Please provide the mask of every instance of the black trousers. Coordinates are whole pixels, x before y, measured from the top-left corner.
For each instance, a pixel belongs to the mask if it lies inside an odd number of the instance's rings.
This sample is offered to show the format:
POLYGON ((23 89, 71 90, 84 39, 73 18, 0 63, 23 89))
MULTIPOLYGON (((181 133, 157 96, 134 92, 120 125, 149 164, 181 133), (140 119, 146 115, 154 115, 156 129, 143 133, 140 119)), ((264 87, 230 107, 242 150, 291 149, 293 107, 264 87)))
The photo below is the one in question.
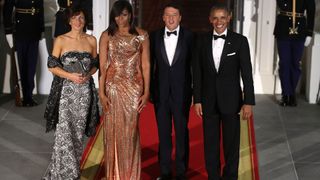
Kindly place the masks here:
POLYGON ((172 141, 172 122, 173 120, 175 134, 176 148, 176 154, 175 158, 176 166, 176 171, 177 175, 185 175, 188 167, 189 153, 189 140, 188 123, 189 115, 190 103, 177 103, 173 102, 172 98, 169 98, 168 102, 163 102, 155 103, 155 108, 157 124, 158 128, 159 144, 159 149, 158 156, 161 170, 161 174, 171 174, 171 163, 172 141))
POLYGON ((304 43, 305 39, 297 40, 287 38, 289 39, 285 39, 277 40, 277 44, 279 57, 280 58, 279 63, 279 72, 281 84, 282 91, 282 95, 294 95, 295 93, 296 87, 300 78, 301 73, 300 64, 303 53, 304 47, 304 43))
POLYGON ((240 135, 240 118, 239 114, 225 114, 214 113, 210 114, 204 114, 203 117, 204 141, 205 158, 206 168, 208 175, 208 180, 218 180, 222 179, 229 180, 237 180, 238 176, 239 157, 240 135), (225 164, 223 171, 222 177, 221 178, 220 149, 220 127, 222 128, 223 144, 225 164))
POLYGON ((26 102, 31 102, 32 98, 32 92, 34 88, 34 79, 36 70, 38 55, 38 49, 39 41, 37 40, 16 40, 16 47, 18 58, 19 67, 21 80, 23 96, 23 101, 26 102))

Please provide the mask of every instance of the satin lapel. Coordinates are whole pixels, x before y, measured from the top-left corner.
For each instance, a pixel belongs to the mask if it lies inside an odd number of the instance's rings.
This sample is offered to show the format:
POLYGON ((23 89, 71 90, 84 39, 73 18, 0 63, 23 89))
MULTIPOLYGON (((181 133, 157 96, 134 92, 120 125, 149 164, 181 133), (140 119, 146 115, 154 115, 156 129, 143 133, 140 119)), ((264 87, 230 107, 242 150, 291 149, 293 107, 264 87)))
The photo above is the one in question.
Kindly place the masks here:
POLYGON ((176 63, 176 62, 178 59, 183 47, 182 48, 183 44, 184 43, 182 43, 184 39, 183 38, 184 34, 183 32, 183 28, 180 28, 179 37, 178 35, 178 40, 175 52, 172 63, 171 67, 172 66, 176 63))
POLYGON ((213 56, 212 51, 212 30, 211 33, 210 31, 205 39, 207 46, 207 50, 208 60, 209 60, 212 67, 211 68, 215 71, 213 72, 217 73, 217 71, 215 67, 213 56))
POLYGON ((158 36, 160 44, 160 47, 162 58, 165 62, 166 64, 170 66, 169 62, 165 48, 164 39, 164 29, 162 30, 158 36))
POLYGON ((232 36, 230 31, 228 30, 224 45, 224 47, 221 55, 221 59, 219 67, 219 72, 220 70, 223 66, 226 58, 226 56, 229 51, 231 44, 231 38, 232 40, 231 36, 232 36))

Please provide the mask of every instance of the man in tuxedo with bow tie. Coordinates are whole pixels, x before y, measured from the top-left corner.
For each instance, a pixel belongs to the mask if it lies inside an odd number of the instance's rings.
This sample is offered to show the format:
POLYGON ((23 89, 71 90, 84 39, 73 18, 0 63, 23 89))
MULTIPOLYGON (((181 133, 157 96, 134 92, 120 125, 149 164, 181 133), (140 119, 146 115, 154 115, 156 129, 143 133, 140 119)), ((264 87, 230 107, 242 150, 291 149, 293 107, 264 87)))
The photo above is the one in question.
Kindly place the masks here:
POLYGON ((194 107, 196 114, 203 119, 204 139, 205 161, 209 180, 218 180, 222 179, 231 180, 236 180, 238 177, 239 155, 240 135, 240 112, 241 110, 243 119, 249 119, 252 113, 252 107, 255 103, 254 92, 250 54, 247 38, 241 35, 227 29, 231 17, 229 9, 223 4, 217 4, 211 8, 209 19, 213 29, 206 33, 198 39, 197 52, 193 64, 193 71, 194 107), (220 127, 222 130, 223 144, 225 164, 222 175, 220 169, 220 127), (240 85, 240 77, 242 78, 243 88, 240 85))
POLYGON ((161 173, 160 179, 172 179, 171 163, 172 141, 172 120, 174 125, 176 145, 175 143, 176 151, 175 161, 176 169, 176 179, 186 179, 185 175, 188 167, 189 146, 188 127, 189 109, 190 109, 192 93, 191 84, 191 66, 193 33, 180 25, 181 17, 181 10, 178 4, 170 3, 164 7, 163 15, 164 27, 152 33, 150 37, 151 47, 151 94, 154 105, 158 129, 159 143, 159 150, 158 157, 161 173))

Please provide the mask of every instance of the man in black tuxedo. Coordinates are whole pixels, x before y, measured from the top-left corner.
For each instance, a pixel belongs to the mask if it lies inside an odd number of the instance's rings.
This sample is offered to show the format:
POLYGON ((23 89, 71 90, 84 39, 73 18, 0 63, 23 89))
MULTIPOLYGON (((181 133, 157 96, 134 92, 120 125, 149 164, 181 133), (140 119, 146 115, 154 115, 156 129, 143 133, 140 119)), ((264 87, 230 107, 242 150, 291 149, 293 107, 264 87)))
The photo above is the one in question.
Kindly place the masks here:
POLYGON ((6 38, 9 45, 12 49, 14 43, 17 53, 22 86, 23 98, 23 106, 34 106, 38 103, 33 99, 32 94, 34 87, 34 79, 35 75, 38 56, 38 49, 39 41, 42 37, 42 33, 44 32, 44 15, 43 0, 5 0, 3 10, 4 23, 6 38), (15 41, 13 44, 13 36, 15 41))
POLYGON ((192 94, 191 85, 191 63, 193 34, 188 30, 180 26, 181 16, 181 11, 178 5, 173 3, 165 5, 164 9, 163 20, 166 26, 152 33, 150 37, 151 43, 151 92, 155 110, 158 129, 159 141, 159 160, 161 172, 161 176, 157 179, 171 179, 172 177, 171 163, 172 141, 172 119, 173 121, 176 139, 176 157, 175 159, 177 179, 186 179, 185 174, 188 167, 189 146, 188 127, 188 120, 192 94))
POLYGON ((249 48, 247 39, 243 36, 227 29, 230 19, 230 12, 225 4, 217 4, 211 8, 209 19, 213 29, 206 33, 198 39, 197 54, 193 64, 193 71, 194 79, 193 83, 194 93, 194 108, 197 115, 203 118, 204 139, 205 161, 209 180, 218 180, 222 179, 231 180, 236 180, 238 177, 239 153, 240 135, 240 117, 239 113, 242 109, 244 119, 248 119, 252 113, 252 107, 255 103, 253 82, 249 48), (223 144, 225 163, 222 178, 220 172, 220 127, 222 127, 223 144), (240 85, 240 75, 243 82, 243 91, 240 85))

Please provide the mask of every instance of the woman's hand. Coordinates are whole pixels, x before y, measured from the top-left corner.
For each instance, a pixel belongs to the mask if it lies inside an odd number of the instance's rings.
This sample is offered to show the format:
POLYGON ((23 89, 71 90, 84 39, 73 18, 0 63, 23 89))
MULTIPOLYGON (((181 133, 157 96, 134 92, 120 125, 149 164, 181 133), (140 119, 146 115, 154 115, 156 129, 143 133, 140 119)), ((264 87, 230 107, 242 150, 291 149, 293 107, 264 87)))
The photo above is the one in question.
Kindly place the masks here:
POLYGON ((85 83, 90 79, 91 75, 89 74, 85 76, 81 75, 83 74, 75 73, 71 73, 68 79, 69 79, 75 83, 77 84, 81 84, 85 83))
POLYGON ((77 84, 79 84, 83 83, 83 78, 82 74, 76 73, 70 73, 69 77, 68 78, 68 79, 77 84))
POLYGON ((143 94, 139 99, 138 110, 139 114, 147 104, 149 98, 149 94, 143 94))
POLYGON ((103 112, 104 113, 106 113, 110 102, 109 102, 107 97, 104 95, 99 95, 100 100, 103 112))
POLYGON ((90 80, 91 76, 91 74, 89 73, 86 75, 82 76, 82 83, 84 83, 90 80))

